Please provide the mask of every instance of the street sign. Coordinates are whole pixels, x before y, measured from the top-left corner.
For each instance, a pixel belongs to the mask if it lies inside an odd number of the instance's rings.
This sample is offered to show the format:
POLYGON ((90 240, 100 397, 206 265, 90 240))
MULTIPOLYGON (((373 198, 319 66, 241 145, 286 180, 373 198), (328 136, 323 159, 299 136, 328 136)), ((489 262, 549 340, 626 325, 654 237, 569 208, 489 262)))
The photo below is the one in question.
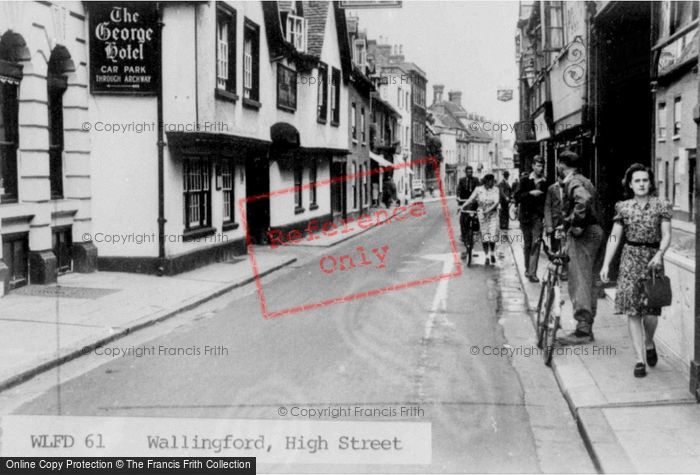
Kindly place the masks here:
POLYGON ((504 102, 507 102, 513 99, 513 90, 511 89, 499 89, 497 92, 497 100, 504 102))
POLYGON ((160 33, 158 23, 158 14, 155 2, 88 2, 89 14, 90 87, 92 93, 113 94, 157 94, 160 77, 160 33))

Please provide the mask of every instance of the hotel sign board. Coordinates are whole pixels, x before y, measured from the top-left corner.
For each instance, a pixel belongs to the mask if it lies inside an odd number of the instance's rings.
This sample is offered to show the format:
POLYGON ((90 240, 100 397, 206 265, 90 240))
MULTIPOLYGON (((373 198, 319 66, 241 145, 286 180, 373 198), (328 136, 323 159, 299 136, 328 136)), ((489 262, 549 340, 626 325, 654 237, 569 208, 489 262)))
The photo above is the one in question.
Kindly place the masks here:
POLYGON ((157 94, 160 77, 160 55, 161 47, 156 2, 88 2, 89 14, 90 86, 92 94, 134 94, 153 95, 157 94))
POLYGON ((402 8, 402 1, 386 0, 352 0, 348 1, 340 1, 339 4, 340 8, 347 9, 370 9, 393 8, 402 8))

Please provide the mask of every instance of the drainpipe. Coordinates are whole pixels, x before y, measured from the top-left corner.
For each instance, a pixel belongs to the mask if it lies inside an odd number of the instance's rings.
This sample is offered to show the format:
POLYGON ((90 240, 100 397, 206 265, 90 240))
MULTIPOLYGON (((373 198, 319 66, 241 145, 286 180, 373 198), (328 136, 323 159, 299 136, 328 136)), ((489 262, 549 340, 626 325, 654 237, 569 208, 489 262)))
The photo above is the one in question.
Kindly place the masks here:
MULTIPOLYGON (((695 267, 695 319, 694 324, 695 328, 694 349, 694 358, 691 362, 690 387, 690 391, 695 395, 697 402, 700 402, 700 280, 697 273, 700 269, 700 253, 697 252, 700 247, 700 221, 697 217, 698 210, 700 210, 700 193, 698 193, 700 176, 700 167, 696 167, 695 178, 695 200, 694 207, 695 211, 696 233, 695 250, 696 248, 695 267)), ((700 104, 697 104, 694 109, 694 119, 697 125, 697 131, 698 149, 700 149, 700 104)), ((700 35, 698 35, 698 42, 700 47, 700 35)))
POLYGON ((158 129, 157 134, 158 164, 158 228, 159 236, 158 241, 159 251, 158 255, 159 261, 157 272, 160 277, 165 273, 165 225, 166 221, 164 213, 164 150, 165 144, 163 130, 163 79, 162 68, 163 64, 162 57, 162 33, 164 25, 162 18, 162 5, 159 1, 157 5, 158 17, 158 23, 157 25, 161 52, 158 83, 157 94, 157 125, 158 129))

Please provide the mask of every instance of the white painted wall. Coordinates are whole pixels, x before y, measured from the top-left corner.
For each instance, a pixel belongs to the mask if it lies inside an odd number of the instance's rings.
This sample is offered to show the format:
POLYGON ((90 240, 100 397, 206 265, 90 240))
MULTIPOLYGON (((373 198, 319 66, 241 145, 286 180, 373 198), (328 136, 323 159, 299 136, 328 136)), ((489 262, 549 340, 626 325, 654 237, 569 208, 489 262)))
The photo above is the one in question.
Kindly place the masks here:
POLYGON ((51 226, 72 224, 73 242, 82 242, 85 234, 91 232, 91 188, 90 145, 88 135, 81 127, 88 119, 87 108, 87 46, 85 42, 85 13, 82 2, 62 2, 54 7, 36 2, 0 2, 0 36, 9 30, 21 35, 26 42, 30 58, 23 62, 23 77, 19 89, 19 104, 18 203, 0 205, 0 218, 34 215, 31 221, 20 222, 0 228, 0 233, 28 231, 30 251, 52 249, 51 226), (64 113, 63 199, 50 200, 47 92, 46 78, 48 61, 52 51, 57 45, 64 46, 69 52, 77 71, 68 74, 68 87, 63 97, 64 113), (71 218, 53 219, 52 211, 77 211, 71 218))

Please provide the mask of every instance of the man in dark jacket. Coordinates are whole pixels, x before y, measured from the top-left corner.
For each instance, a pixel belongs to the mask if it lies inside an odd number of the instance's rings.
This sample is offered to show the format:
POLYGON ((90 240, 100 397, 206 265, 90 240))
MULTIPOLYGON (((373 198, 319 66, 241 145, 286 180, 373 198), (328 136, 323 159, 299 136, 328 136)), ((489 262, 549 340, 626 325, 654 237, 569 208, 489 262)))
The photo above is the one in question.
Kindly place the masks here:
POLYGON ((523 236, 524 250, 524 260, 526 268, 525 276, 532 282, 540 282, 536 275, 539 256, 539 240, 542 235, 543 227, 545 193, 547 188, 544 175, 544 163, 540 155, 534 156, 532 171, 528 177, 521 179, 518 190, 517 199, 520 204, 519 219, 523 236))
MULTIPOLYGON (((473 176, 473 169, 470 165, 465 168, 465 177, 460 178, 456 192, 458 206, 461 207, 471 195, 475 189, 480 183, 479 179, 473 176)), ((469 216, 464 213, 460 213, 460 227, 462 242, 465 242, 469 216)), ((478 206, 476 202, 470 205, 469 209, 474 210, 478 206)))
POLYGON ((565 190, 564 224, 559 228, 568 231, 569 279, 569 294, 573 304, 574 318, 577 322, 576 330, 559 341, 563 344, 579 344, 594 341, 592 329, 597 307, 597 289, 594 269, 598 260, 605 234, 601 226, 602 220, 596 190, 590 181, 578 171, 579 157, 575 152, 565 151, 559 155, 557 166, 558 173, 563 179, 565 190))
POLYGON ((512 196, 512 188, 508 181, 509 177, 509 171, 503 171, 503 178, 499 184, 500 200, 500 208, 499 212, 500 230, 508 230, 509 226, 509 207, 512 196))

